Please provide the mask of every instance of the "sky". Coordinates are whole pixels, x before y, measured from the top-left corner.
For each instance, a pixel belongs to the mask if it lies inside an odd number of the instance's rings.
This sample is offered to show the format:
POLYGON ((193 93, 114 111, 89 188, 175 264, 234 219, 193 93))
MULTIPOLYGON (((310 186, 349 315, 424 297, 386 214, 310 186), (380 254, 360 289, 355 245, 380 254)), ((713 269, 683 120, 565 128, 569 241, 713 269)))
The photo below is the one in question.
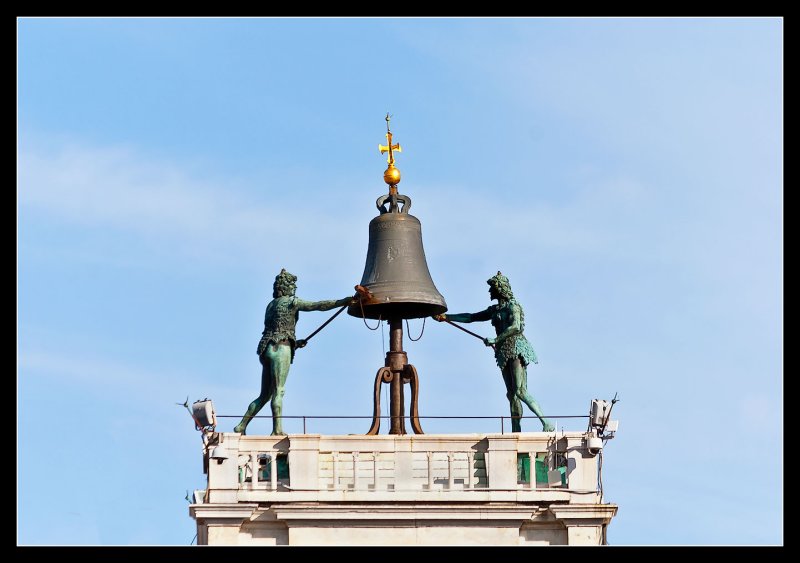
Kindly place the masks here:
MULTIPOLYGON (((185 492, 205 488, 200 437, 181 402, 212 398, 218 415, 241 416, 260 388, 257 348, 274 277, 283 267, 298 276, 298 297, 309 300, 345 298, 361 279, 375 199, 383 193, 385 114, 390 111, 403 193, 412 197, 432 278, 452 313, 480 311, 490 304, 485 280, 501 269, 525 311, 526 333, 540 360, 528 369, 528 388, 548 415, 586 415, 592 398, 618 399, 619 432, 604 448, 604 499, 620 506, 607 534, 611 545, 783 544, 783 20, 777 19, 18 19, 17 190, 17 543, 28 545, 190 545, 195 533, 185 492)), ((284 415, 370 416, 372 385, 388 344, 386 328, 370 332, 358 318, 341 315, 297 354, 288 378, 284 415)), ((420 375, 421 416, 508 416, 505 390, 490 348, 443 323, 412 320, 405 349, 420 375)), ((422 420, 426 432, 499 432, 498 420, 422 420)), ((309 433, 363 433, 368 420, 308 421, 309 433)), ((296 331, 303 338, 330 314, 302 313, 296 331)), ((583 431, 583 419, 559 419, 559 430, 583 431)), ((269 433, 270 420, 257 419, 248 432, 269 433)), ((238 419, 221 417, 218 430, 231 431, 238 419)), ((493 328, 486 322, 468 327, 489 337, 493 328)), ((537 421, 525 419, 522 430, 538 431, 537 421)))

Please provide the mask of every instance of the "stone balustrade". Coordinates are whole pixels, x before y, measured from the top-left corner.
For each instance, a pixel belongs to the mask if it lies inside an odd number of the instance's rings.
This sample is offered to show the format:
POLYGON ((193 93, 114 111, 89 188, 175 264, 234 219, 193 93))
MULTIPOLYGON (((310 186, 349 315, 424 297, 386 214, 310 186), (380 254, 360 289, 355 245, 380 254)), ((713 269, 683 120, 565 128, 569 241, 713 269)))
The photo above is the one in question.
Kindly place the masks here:
POLYGON ((212 437, 227 455, 227 459, 208 459, 208 487, 202 503, 190 507, 198 525, 198 543, 348 544, 545 543, 601 543, 605 527, 616 512, 616 505, 600 504, 597 458, 586 450, 586 432, 549 433, 406 435, 336 435, 243 436, 226 432, 212 437), (418 531, 389 534, 389 528, 410 526, 418 531))

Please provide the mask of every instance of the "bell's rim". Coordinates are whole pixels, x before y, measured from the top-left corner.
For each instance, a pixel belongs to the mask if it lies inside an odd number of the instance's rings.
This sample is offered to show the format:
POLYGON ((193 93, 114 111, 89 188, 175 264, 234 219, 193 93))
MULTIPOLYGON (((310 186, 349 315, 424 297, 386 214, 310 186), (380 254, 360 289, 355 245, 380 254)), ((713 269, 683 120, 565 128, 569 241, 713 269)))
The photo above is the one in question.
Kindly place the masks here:
MULTIPOLYGON (((367 319, 374 320, 415 319, 424 318, 445 313, 448 309, 444 302, 398 302, 375 303, 368 305, 363 305, 363 317, 367 319)), ((350 316, 362 318, 362 307, 357 304, 349 306, 347 311, 350 316)))

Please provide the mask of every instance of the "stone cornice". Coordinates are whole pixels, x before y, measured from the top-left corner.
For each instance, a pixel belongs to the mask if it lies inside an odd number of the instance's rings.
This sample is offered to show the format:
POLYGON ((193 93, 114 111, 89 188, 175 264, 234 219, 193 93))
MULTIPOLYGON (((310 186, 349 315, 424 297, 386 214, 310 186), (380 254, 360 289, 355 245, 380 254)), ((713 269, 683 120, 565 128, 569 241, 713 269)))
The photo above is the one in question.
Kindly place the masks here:
POLYGON ((409 521, 413 526, 415 521, 422 519, 446 521, 459 520, 496 520, 508 521, 509 525, 519 526, 523 521, 530 520, 547 509, 539 507, 524 507, 509 505, 490 505, 474 506, 413 503, 400 505, 391 503, 351 504, 290 503, 283 505, 273 505, 272 507, 278 520, 284 521, 289 524, 293 521, 335 521, 339 520, 388 521, 409 521))
POLYGON ((584 520, 586 525, 596 525, 597 523, 608 524, 618 511, 618 506, 615 504, 551 504, 549 508, 550 512, 558 519, 566 522, 573 521, 575 525, 580 525, 584 520))
POLYGON ((234 503, 228 504, 215 503, 211 504, 193 504, 189 506, 190 514, 194 519, 211 519, 218 520, 222 519, 243 521, 249 519, 255 512, 258 508, 258 504, 252 503, 234 503))

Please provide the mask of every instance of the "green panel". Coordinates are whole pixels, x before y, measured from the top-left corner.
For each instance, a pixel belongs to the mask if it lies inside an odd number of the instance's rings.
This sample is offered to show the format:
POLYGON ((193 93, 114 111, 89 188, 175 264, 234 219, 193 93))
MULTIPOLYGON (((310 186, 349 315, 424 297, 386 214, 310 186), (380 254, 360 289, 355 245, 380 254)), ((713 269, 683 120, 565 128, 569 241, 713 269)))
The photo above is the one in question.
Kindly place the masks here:
POLYGON ((535 472, 536 482, 537 486, 541 486, 546 487, 548 483, 547 473, 548 471, 545 454, 538 454, 536 458, 535 467, 535 472))
POLYGON ((287 456, 277 456, 277 476, 279 480, 289 480, 289 469, 288 460, 287 456))
MULTIPOLYGON (((279 455, 276 460, 277 470, 277 480, 289 480, 289 465, 287 456, 283 455, 279 455)), ((259 475, 259 481, 267 481, 271 480, 271 469, 272 463, 271 461, 260 468, 259 475)))
POLYGON ((517 467, 518 483, 530 483, 530 458, 528 454, 518 453, 517 456, 517 467))
MULTIPOLYGON (((541 457, 537 456, 535 467, 537 486, 546 487, 548 486, 548 467, 545 455, 540 453, 541 457)), ((567 476, 566 478, 567 466, 561 466, 557 468, 561 475, 561 484, 566 486, 567 482, 567 476)))

